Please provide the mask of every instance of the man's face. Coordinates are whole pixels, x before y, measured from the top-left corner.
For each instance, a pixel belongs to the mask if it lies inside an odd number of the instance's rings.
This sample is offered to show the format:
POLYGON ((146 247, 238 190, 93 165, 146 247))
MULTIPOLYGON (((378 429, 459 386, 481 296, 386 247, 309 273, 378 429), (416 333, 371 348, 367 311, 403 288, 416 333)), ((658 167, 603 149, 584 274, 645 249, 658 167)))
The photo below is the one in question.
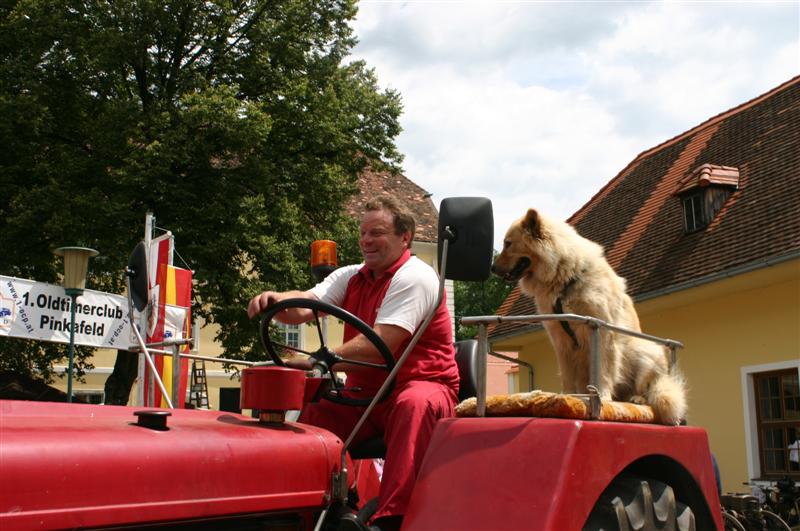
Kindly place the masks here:
POLYGON ((391 212, 382 209, 367 212, 363 215, 360 226, 360 238, 359 242, 365 264, 373 273, 375 277, 380 277, 402 254, 408 248, 411 238, 410 232, 396 235, 391 212))

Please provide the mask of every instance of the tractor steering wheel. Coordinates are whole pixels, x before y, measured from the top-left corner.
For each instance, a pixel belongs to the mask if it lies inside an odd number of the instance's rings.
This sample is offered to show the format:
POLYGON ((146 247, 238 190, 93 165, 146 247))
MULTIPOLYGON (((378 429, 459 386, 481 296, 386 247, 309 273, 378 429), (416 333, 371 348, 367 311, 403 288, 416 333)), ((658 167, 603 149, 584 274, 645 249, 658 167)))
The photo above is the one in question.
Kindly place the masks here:
MULTIPOLYGON (((260 328, 260 334, 262 343, 274 363, 279 366, 287 366, 276 350, 276 346, 304 354, 326 362, 325 366, 330 370, 335 363, 344 362, 355 365, 377 368, 391 372, 395 365, 395 360, 391 352, 384 342, 371 327, 354 315, 343 309, 315 299, 291 298, 277 303, 271 306, 263 313, 260 328), (325 343, 320 322, 320 313, 333 316, 343 321, 353 327, 373 344, 386 362, 381 364, 339 358, 325 343), (274 342, 270 336, 269 329, 273 318, 281 312, 292 308, 303 308, 312 310, 319 337, 320 348, 314 352, 310 352, 286 345, 274 342)), ((346 397, 341 393, 348 388, 342 388, 336 385, 336 378, 331 375, 332 386, 323 393, 322 398, 337 403, 355 406, 367 406, 375 397, 357 398, 346 397)), ((390 394, 394 386, 393 381, 380 400, 384 400, 390 394)))

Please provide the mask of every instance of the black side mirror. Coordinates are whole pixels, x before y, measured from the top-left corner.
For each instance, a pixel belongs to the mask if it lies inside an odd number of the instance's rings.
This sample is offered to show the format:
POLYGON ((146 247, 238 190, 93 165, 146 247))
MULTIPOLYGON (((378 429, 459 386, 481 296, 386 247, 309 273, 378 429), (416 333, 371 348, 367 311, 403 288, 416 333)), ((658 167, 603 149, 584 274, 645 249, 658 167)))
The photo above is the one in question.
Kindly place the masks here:
POLYGON ((131 298, 137 311, 142 312, 148 303, 148 278, 146 254, 146 247, 144 242, 140 241, 134 249, 129 258, 126 274, 130 279, 130 286, 131 298))
POLYGON ((454 197, 443 199, 440 205, 439 220, 438 257, 440 263, 442 262, 443 242, 448 241, 448 255, 444 277, 448 279, 470 281, 483 281, 489 278, 493 252, 493 213, 491 201, 487 198, 475 197, 454 197))

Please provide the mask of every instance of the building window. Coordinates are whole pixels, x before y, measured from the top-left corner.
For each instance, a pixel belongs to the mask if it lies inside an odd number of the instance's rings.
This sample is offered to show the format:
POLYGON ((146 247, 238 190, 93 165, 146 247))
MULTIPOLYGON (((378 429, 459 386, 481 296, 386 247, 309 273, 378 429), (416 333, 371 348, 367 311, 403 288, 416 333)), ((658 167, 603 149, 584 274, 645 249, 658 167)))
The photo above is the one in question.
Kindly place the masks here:
POLYGON ((685 229, 686 233, 690 233, 700 230, 706 226, 705 218, 703 210, 703 196, 702 191, 698 191, 684 196, 682 199, 684 214, 685 229))
POLYGON ((517 384, 518 371, 509 371, 505 374, 507 374, 507 394, 513 394, 518 392, 518 382, 517 384))
POLYGON ((72 392, 77 402, 78 401, 90 404, 104 404, 104 391, 100 390, 76 390, 72 392))
POLYGON ((758 450, 762 479, 775 479, 790 476, 800 480, 800 378, 796 369, 787 369, 753 374, 757 423, 757 432, 758 450))
POLYGON ((705 163, 696 168, 680 180, 675 195, 679 196, 683 207, 685 232, 690 233, 698 231, 708 226, 721 210, 728 199, 740 186, 740 173, 739 168, 705 163))
POLYGON ((300 326, 296 324, 287 324, 279 323, 279 330, 283 337, 283 344, 293 348, 302 349, 302 336, 300 326))

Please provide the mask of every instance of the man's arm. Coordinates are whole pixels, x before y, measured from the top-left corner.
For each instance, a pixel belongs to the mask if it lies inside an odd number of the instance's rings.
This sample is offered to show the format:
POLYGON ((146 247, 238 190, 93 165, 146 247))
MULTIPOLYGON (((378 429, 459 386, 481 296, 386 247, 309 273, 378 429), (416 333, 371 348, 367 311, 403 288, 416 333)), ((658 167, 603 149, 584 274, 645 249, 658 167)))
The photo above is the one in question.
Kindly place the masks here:
MULTIPOLYGON (((359 334, 337 348, 333 349, 336 354, 342 358, 384 365, 387 361, 370 340, 361 334, 359 334)), ((412 334, 399 326, 379 324, 374 327, 374 331, 384 342, 396 360, 400 356, 399 348, 412 334)), ((350 364, 345 361, 335 365, 334 371, 355 372, 368 368, 360 365, 350 364)), ((309 370, 313 367, 308 359, 301 359, 297 358, 286 362, 288 366, 298 369, 309 370)))
MULTIPOLYGON (((369 362, 379 364, 385 364, 386 360, 370 340, 361 334, 358 335, 335 350, 338 355, 346 359, 369 362)), ((396 360, 400 354, 399 350, 401 346, 411 335, 407 330, 395 325, 377 324, 373 329, 384 342, 396 360)), ((343 363, 336 368, 348 372, 352 372, 364 369, 366 367, 343 363)))
MULTIPOLYGON (((263 292, 252 299, 248 306, 248 316, 252 318, 265 311, 273 305, 284 300, 292 298, 300 298, 318 300, 316 296, 309 291, 301 291, 294 290, 283 292, 267 291, 263 292)), ((304 308, 293 308, 287 309, 275 316, 275 319, 286 324, 299 324, 304 323, 312 319, 314 315, 310 309, 304 308)))

